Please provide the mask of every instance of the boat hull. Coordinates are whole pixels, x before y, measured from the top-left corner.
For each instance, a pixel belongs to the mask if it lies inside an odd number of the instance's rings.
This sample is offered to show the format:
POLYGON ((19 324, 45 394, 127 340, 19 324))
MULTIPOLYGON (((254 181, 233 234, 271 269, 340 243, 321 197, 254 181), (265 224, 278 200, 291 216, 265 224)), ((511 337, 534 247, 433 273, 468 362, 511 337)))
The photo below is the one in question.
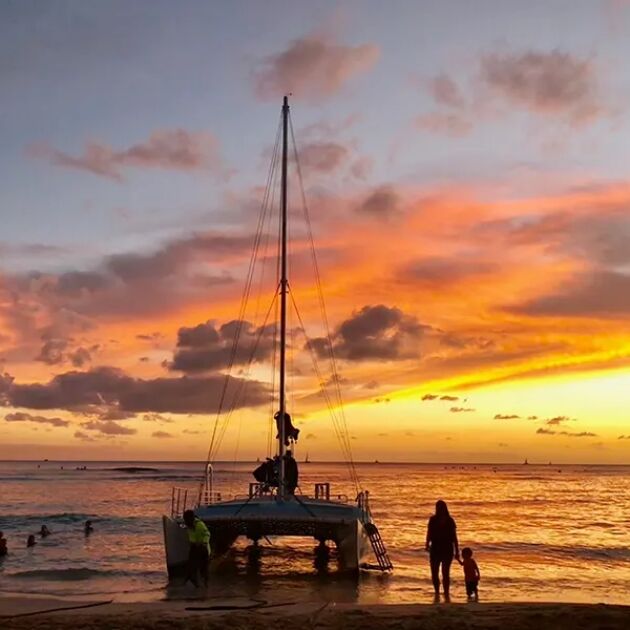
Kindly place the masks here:
MULTIPOLYGON (((280 501, 264 497, 255 499, 229 501, 199 507, 195 513, 207 526, 211 535, 211 544, 213 555, 219 555, 227 551, 239 536, 255 541, 267 536, 310 537, 322 543, 330 541, 336 545, 340 570, 347 572, 357 572, 366 561, 370 548, 370 543, 363 524, 366 515, 356 506, 330 501, 307 499, 280 501)), ((163 524, 166 559, 169 578, 180 576, 185 573, 189 547, 186 532, 180 520, 164 516, 163 524)))

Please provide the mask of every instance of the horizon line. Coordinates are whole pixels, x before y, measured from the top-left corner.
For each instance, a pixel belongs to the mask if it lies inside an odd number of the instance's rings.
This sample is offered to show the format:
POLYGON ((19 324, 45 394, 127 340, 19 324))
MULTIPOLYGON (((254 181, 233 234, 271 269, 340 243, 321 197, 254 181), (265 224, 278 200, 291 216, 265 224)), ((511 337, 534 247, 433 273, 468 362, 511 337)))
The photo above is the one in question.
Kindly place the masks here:
MULTIPOLYGON (((630 466, 630 462, 626 463, 614 463, 554 462, 521 461, 505 462, 489 462, 473 461, 469 462, 455 461, 430 462, 424 461, 396 461, 374 460, 363 460, 351 462, 355 465, 431 465, 440 466, 444 465, 455 466, 542 466, 546 467, 553 466, 630 466)), ((184 464, 206 464, 205 460, 165 460, 141 459, 48 459, 0 459, 0 463, 92 463, 152 463, 173 464, 177 463, 184 464)), ((338 460, 310 460, 306 462, 298 459, 298 464, 333 464, 348 465, 348 461, 338 460)), ((231 460, 217 460, 212 464, 222 464, 259 463, 265 460, 258 460, 251 459, 231 460)))

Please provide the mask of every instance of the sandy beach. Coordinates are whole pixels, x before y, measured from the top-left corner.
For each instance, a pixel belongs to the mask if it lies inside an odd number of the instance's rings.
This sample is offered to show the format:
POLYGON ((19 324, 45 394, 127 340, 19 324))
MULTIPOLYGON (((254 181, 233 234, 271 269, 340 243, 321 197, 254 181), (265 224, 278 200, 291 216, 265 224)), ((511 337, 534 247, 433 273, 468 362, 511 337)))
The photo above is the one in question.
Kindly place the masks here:
POLYGON ((581 604, 542 604, 518 603, 496 604, 384 605, 364 606, 315 602, 311 603, 261 602, 245 599, 234 600, 172 601, 127 604, 96 600, 89 602, 52 599, 15 598, 0 598, 0 625, 5 629, 118 628, 157 630, 164 628, 255 628, 266 628, 278 621, 285 627, 345 629, 390 628, 464 629, 469 630, 485 629, 540 630, 567 628, 574 630, 623 629, 630 627, 630 607, 624 606, 581 604))

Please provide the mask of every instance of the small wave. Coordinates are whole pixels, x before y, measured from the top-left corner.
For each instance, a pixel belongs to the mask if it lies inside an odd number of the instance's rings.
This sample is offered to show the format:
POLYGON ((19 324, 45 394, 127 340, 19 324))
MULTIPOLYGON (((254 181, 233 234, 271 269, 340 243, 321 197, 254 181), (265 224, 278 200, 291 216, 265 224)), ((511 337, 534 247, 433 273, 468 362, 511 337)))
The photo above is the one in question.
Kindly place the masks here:
POLYGON ((151 571, 136 572, 119 569, 94 569, 87 567, 67 567, 69 568, 51 569, 40 569, 14 572, 4 575, 8 578, 23 579, 31 579, 51 581, 79 581, 97 578, 114 577, 141 577, 144 579, 149 579, 157 577, 163 577, 162 573, 151 571))
POLYGON ((30 570, 17 572, 7 575, 7 577, 26 579, 33 579, 63 581, 73 581, 84 580, 97 577, 116 576, 125 575, 125 572, 117 570, 98 570, 85 567, 77 567, 75 568, 30 570))
POLYGON ((147 472, 156 473, 161 472, 160 469, 148 467, 134 466, 129 467, 116 467, 109 469, 114 471, 132 473, 143 473, 147 472))
POLYGON ((0 523, 6 523, 12 521, 28 522, 29 521, 42 521, 60 523, 76 523, 83 522, 86 520, 95 518, 94 516, 82 513, 72 513, 65 512, 61 513, 52 513, 35 515, 31 514, 17 514, 0 516, 0 523))
POLYGON ((574 545, 560 546, 562 545, 550 545, 542 543, 506 542, 493 544, 487 543, 479 545, 479 548, 488 553, 519 553, 534 554, 550 556, 565 556, 590 560, 630 560, 630 548, 626 547, 594 547, 574 545))

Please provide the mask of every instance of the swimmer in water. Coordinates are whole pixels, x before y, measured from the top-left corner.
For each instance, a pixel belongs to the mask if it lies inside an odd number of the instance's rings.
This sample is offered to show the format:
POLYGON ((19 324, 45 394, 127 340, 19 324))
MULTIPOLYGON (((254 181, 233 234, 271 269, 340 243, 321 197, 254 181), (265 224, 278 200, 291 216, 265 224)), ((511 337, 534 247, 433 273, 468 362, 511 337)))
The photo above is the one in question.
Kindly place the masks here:
POLYGON ((28 536, 27 543, 26 547, 34 547, 37 543, 33 534, 32 534, 28 536))
POLYGON ((49 529, 48 529, 46 525, 42 525, 39 533, 42 538, 44 538, 50 535, 51 533, 49 529))
POLYGON ((85 523, 84 528, 84 532, 86 536, 89 536, 94 530, 91 520, 87 520, 85 523))

